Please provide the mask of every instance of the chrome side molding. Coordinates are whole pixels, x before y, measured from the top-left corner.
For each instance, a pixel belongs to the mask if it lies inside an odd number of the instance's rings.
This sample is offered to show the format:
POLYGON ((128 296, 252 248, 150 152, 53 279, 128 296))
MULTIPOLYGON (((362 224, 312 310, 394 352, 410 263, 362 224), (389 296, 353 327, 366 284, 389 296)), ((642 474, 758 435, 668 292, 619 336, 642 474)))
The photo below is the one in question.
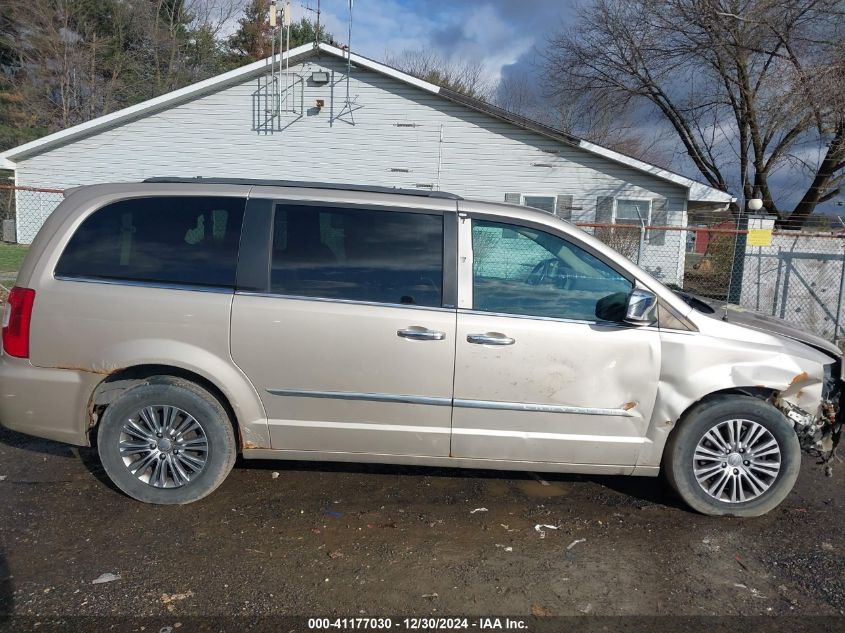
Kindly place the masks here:
POLYGON ((563 413, 583 415, 597 415, 621 417, 634 417, 631 410, 616 408, 576 407, 578 406, 481 400, 399 394, 333 391, 278 389, 267 389, 268 393, 273 395, 291 397, 322 398, 361 401, 394 403, 417 404, 433 406, 452 406, 462 408, 523 411, 528 412, 563 413))
POLYGON ((336 399, 361 401, 414 404, 419 404, 435 406, 451 406, 452 402, 451 398, 379 393, 329 391, 303 390, 274 389, 267 389, 269 393, 279 396, 336 399))
POLYGON ((596 415, 626 417, 634 417, 630 411, 620 408, 605 408, 581 407, 566 405, 556 405, 536 403, 526 403, 463 399, 453 399, 453 406, 460 408, 470 408, 500 410, 510 410, 530 412, 565 413, 584 415, 596 415))

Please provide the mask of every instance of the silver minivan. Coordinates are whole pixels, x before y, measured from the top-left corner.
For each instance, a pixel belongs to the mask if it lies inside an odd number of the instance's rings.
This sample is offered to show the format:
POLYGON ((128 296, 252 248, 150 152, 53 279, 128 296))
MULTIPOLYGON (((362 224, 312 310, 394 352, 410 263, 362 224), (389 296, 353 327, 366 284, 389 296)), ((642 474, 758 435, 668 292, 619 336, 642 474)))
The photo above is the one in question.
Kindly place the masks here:
POLYGON ((158 178, 141 183, 100 185, 71 189, 36 237, 5 308, 0 365, 0 423, 13 430, 76 445, 96 445, 105 471, 125 494, 150 503, 181 504, 201 499, 222 483, 240 453, 243 458, 367 462, 597 474, 664 476, 693 509, 712 515, 757 516, 783 501, 798 477, 802 449, 830 450, 841 429, 842 354, 833 344, 756 315, 675 292, 590 235, 546 213, 517 206, 467 200, 441 192, 279 181, 158 178))

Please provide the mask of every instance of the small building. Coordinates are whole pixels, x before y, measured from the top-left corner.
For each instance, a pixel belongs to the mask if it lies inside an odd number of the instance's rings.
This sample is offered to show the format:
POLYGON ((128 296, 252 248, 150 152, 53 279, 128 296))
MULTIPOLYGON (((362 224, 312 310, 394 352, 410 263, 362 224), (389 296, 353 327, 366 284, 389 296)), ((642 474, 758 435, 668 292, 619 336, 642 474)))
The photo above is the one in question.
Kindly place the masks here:
POLYGON ((736 221, 730 220, 726 220, 710 226, 696 227, 693 244, 695 253, 703 255, 707 253, 712 239, 713 231, 716 230, 733 231, 737 229, 736 221))
MULTIPOLYGON (((0 166, 14 170, 16 185, 59 189, 108 181, 135 181, 154 176, 219 176, 344 182, 450 191, 466 197, 527 204, 576 222, 686 226, 688 210, 721 210, 732 201, 731 195, 690 179, 513 114, 489 104, 421 80, 378 62, 323 43, 300 46, 277 58, 260 61, 0 153, 0 166)), ((665 281, 679 282, 683 276, 685 242, 684 231, 645 231, 643 265, 665 281)), ((17 240, 30 243, 51 207, 32 211, 18 203, 17 240)))

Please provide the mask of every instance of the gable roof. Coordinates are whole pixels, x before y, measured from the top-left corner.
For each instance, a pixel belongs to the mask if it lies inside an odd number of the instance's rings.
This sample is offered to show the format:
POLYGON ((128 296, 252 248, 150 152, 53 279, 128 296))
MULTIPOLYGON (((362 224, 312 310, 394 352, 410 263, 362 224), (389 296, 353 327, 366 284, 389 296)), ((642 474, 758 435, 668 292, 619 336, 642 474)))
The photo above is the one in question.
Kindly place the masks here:
MULTIPOLYGON (((321 42, 318 46, 308 43, 271 58, 264 59, 185 87, 54 133, 0 153, 0 168, 15 169, 16 160, 24 159, 107 129, 222 89, 267 72, 276 64, 286 60, 290 63, 295 63, 320 51, 345 60, 350 56, 346 50, 321 42)), ((518 127, 532 131, 555 140, 671 182, 688 189, 688 200, 697 202, 729 203, 736 199, 730 194, 681 175, 590 142, 477 99, 420 79, 380 62, 352 53, 350 61, 356 65, 416 87, 468 108, 488 114, 518 127)))

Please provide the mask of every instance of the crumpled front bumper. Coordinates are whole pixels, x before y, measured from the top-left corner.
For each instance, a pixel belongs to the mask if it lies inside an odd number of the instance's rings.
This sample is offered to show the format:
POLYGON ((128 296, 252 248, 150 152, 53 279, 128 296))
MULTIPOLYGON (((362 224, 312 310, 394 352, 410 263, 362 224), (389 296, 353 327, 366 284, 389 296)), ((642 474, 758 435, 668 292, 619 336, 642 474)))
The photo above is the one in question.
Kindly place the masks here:
POLYGON ((794 394, 783 393, 776 399, 775 404, 794 425, 803 450, 821 454, 826 457, 825 462, 829 461, 840 440, 845 416, 845 381, 842 374, 843 366, 841 357, 834 362, 824 366, 824 379, 821 388, 821 399, 817 411, 806 411, 799 400, 801 393, 800 389, 794 394))

